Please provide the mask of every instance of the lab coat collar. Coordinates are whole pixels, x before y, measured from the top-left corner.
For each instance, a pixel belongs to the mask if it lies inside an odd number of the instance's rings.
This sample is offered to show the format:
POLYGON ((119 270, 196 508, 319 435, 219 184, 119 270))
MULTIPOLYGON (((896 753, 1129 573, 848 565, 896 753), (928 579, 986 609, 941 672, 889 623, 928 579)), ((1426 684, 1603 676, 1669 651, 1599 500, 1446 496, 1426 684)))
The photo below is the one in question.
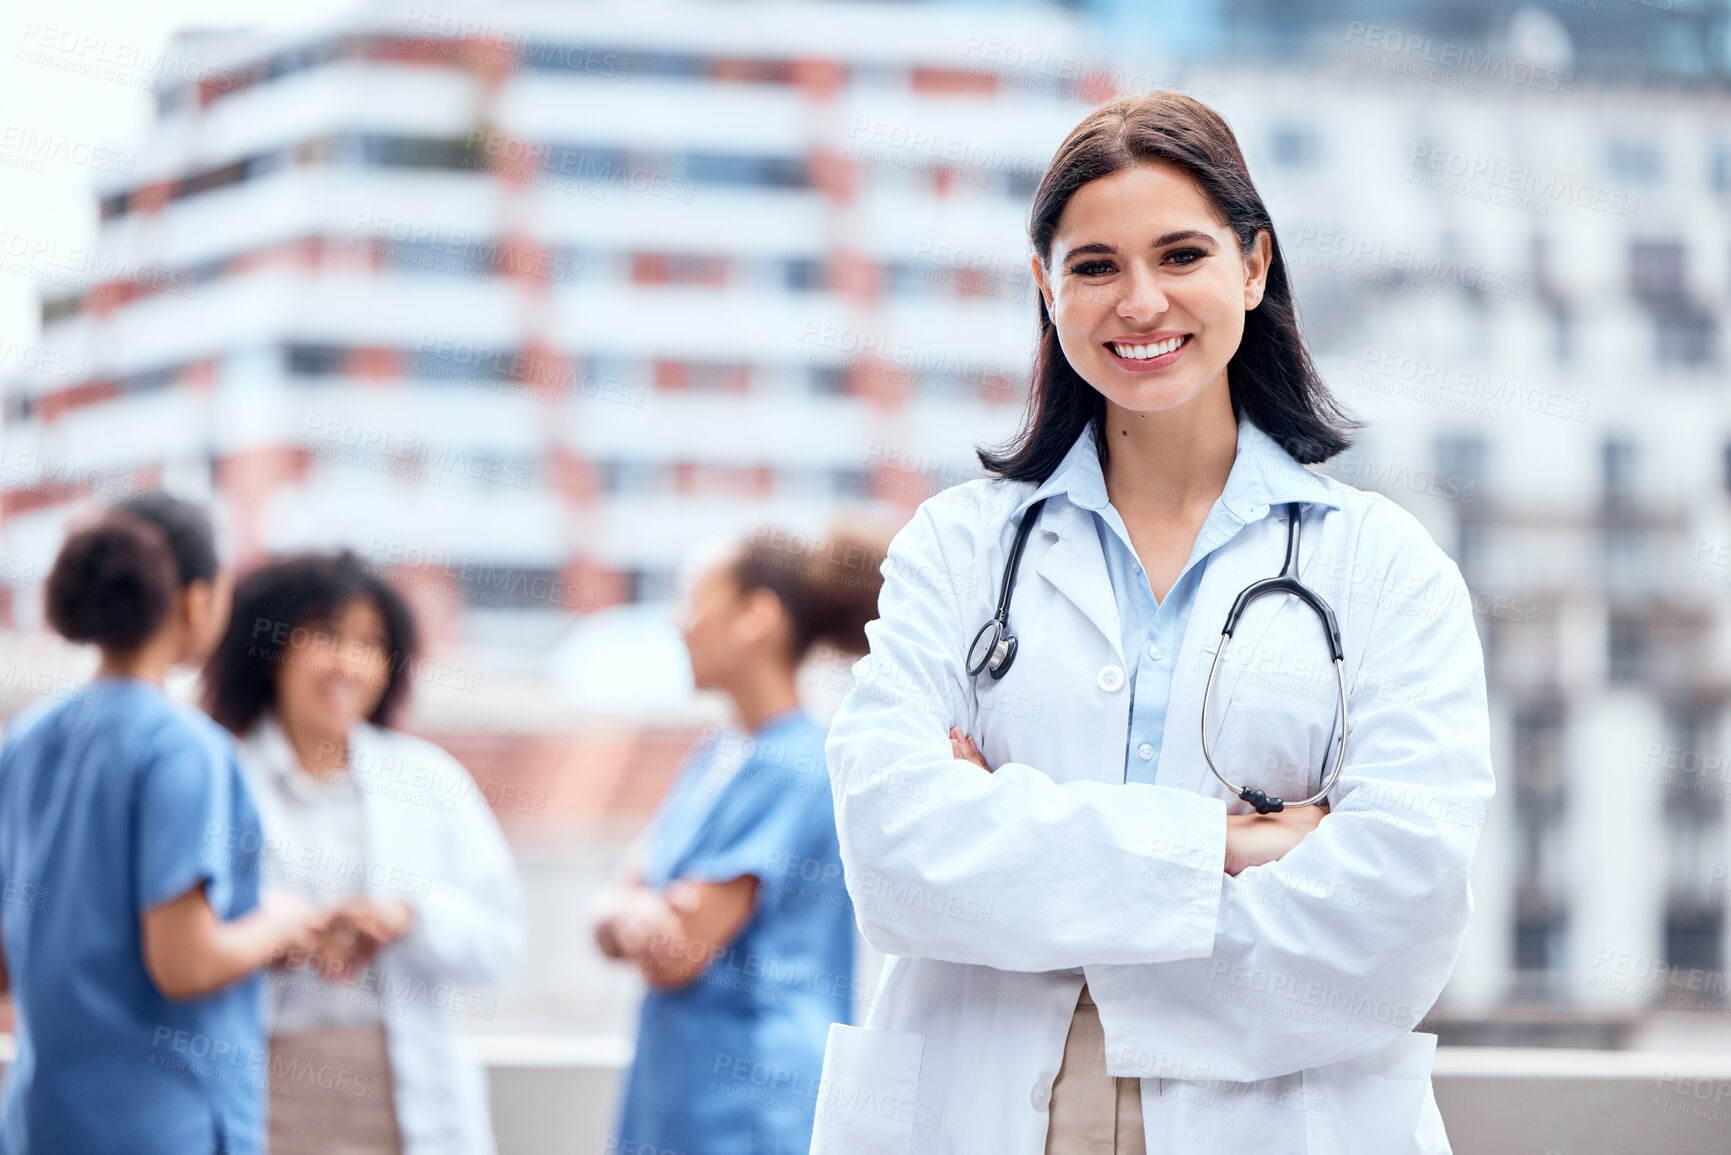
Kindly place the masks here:
MULTIPOLYGON (((1106 506, 1104 481, 1091 427, 1086 427, 1048 480, 1026 497, 1013 518, 1039 497, 1064 494, 1071 500, 1052 504, 1043 511, 1039 524, 1049 544, 1030 556, 1034 572, 1048 581, 1086 616, 1101 633, 1120 663, 1126 662, 1116 600, 1090 512, 1106 506)), ((1272 507, 1283 502, 1304 502, 1337 508, 1342 506, 1324 479, 1312 473, 1245 417, 1239 419, 1237 453, 1220 501, 1236 525, 1227 537, 1235 540, 1245 528, 1263 522, 1272 507)), ((1234 559, 1223 559, 1225 564, 1209 563, 1228 581, 1238 580, 1234 559)), ((1249 571, 1232 588, 1233 593, 1251 580, 1278 572, 1278 565, 1265 573, 1249 571)), ((1212 612, 1210 599, 1217 593, 1205 585, 1198 601, 1212 612)))
POLYGON ((266 710, 244 740, 277 789, 303 802, 311 801, 334 789, 349 788, 353 785, 352 770, 321 780, 306 772, 301 766, 298 754, 293 747, 273 710, 266 710))
MULTIPOLYGON (((1222 505, 1240 521, 1247 524, 1263 517, 1272 506, 1300 502, 1342 508, 1325 479, 1307 469, 1244 414, 1239 415, 1236 457, 1221 496, 1222 505)), ((1034 501, 1064 493, 1079 508, 1098 511, 1107 505, 1106 489, 1092 422, 1086 424, 1065 456, 1047 480, 1022 499, 1011 514, 1015 521, 1034 501)))

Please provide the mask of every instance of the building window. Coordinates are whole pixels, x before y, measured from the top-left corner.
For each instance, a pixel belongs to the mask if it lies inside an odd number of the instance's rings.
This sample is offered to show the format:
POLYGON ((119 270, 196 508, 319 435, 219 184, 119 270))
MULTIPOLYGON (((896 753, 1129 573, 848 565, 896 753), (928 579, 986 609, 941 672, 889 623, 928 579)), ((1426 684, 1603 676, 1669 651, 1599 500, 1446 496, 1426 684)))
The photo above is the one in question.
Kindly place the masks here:
POLYGON ((1621 139, 1612 141, 1607 145, 1606 156, 1607 170, 1612 179, 1623 183, 1644 186, 1658 184, 1662 178, 1662 156, 1656 143, 1643 140, 1621 139))
POLYGON ((1289 125, 1275 127, 1270 140, 1270 152, 1273 163, 1283 168, 1309 168, 1316 164, 1320 152, 1315 132, 1307 128, 1289 125))
POLYGON ((1568 299, 1564 296, 1552 266, 1550 239, 1542 234, 1535 234, 1531 239, 1534 297, 1546 312, 1551 324, 1551 350, 1554 361, 1559 365, 1567 365, 1573 357, 1573 317, 1568 299))
POLYGON ((1637 618, 1613 615, 1608 626, 1607 639, 1607 679, 1611 684, 1629 685, 1644 682, 1649 671, 1651 655, 1650 633, 1645 623, 1637 618))
POLYGON ((1655 314, 1655 359, 1661 365, 1695 368, 1709 367, 1717 363, 1718 325, 1712 316, 1696 309, 1688 309, 1673 313, 1655 314))
MULTIPOLYGON (((1480 497, 1484 482, 1488 450, 1486 440, 1478 434, 1447 434, 1436 437, 1432 454, 1436 465, 1430 491, 1443 494, 1462 506, 1468 505, 1480 497)), ((1469 582, 1481 572, 1487 537, 1482 524, 1477 519, 1463 516, 1457 520, 1457 536, 1453 558, 1469 582)))
POLYGON ((1681 241, 1634 241, 1630 249, 1630 276, 1631 290, 1638 298, 1647 299, 1681 296, 1686 292, 1685 269, 1686 249, 1681 241))
MULTIPOLYGON (((1721 973, 1724 969, 1724 884, 1725 842, 1720 773, 1709 768, 1723 765, 1712 745, 1715 714, 1706 706, 1691 704, 1670 712, 1671 748, 1657 777, 1665 786, 1664 821, 1667 862, 1667 886, 1664 939, 1667 963, 1674 969, 1721 973)), ((1723 984, 1707 984, 1707 990, 1723 990, 1723 984)))
POLYGON ((1718 325, 1713 313, 1692 298, 1688 290, 1685 246, 1678 241, 1635 241, 1630 248, 1630 290, 1655 324, 1655 359, 1660 365, 1696 368, 1712 366, 1717 360, 1718 325))
POLYGON ((1483 435, 1475 434, 1441 434, 1434 441, 1434 455, 1441 480, 1451 494, 1458 493, 1457 500, 1468 501, 1479 492, 1484 484, 1488 451, 1487 442, 1483 435))
POLYGON ((1637 494, 1638 447, 1631 439, 1620 437, 1608 437, 1600 445, 1600 474, 1601 496, 1604 505, 1623 506, 1633 503, 1637 494))
POLYGON ((1567 864, 1565 855, 1564 716, 1559 702, 1532 703, 1517 711, 1514 721, 1516 856, 1516 874, 1513 951, 1516 973, 1516 997, 1548 999, 1560 996, 1562 975, 1567 965, 1567 864))

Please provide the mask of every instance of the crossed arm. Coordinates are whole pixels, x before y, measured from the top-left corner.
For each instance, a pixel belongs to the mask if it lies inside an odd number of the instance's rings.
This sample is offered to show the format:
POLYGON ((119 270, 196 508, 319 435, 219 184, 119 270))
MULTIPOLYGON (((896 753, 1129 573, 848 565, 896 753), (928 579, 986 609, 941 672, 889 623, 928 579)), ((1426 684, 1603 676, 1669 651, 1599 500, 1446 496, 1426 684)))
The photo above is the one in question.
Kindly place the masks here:
MULTIPOLYGON (((1330 809, 1325 799, 1314 806, 1297 807, 1270 814, 1228 814, 1224 872, 1234 877, 1247 868, 1279 860, 1317 826, 1330 809)), ((951 757, 971 762, 988 772, 992 770, 972 739, 963 734, 960 727, 950 727, 951 757)))
POLYGON ((1405 512, 1387 502, 1367 512, 1360 540, 1379 543, 1365 560, 1371 584, 1347 582, 1344 596, 1358 604, 1348 642, 1354 745, 1327 813, 1302 807, 1289 818, 1226 815, 1223 800, 1168 787, 1055 780, 1039 768, 1010 760, 982 775, 975 751, 948 727, 967 692, 960 650, 966 634, 955 595, 908 575, 957 570, 944 553, 977 550, 960 527, 937 528, 928 504, 891 543, 878 619, 867 625, 872 654, 855 667, 857 682, 832 723, 827 747, 843 857, 860 927, 870 945, 887 953, 1027 972, 1085 967, 1115 1053, 1205 1069, 1214 1077, 1250 1082, 1365 1053, 1410 1030, 1440 994, 1464 940, 1471 905, 1467 874, 1493 792, 1483 662, 1469 593, 1457 569, 1405 512), (989 921, 953 917, 953 903, 918 901, 938 893, 991 903, 989 921), (1179 1038, 1186 1054, 1162 1054, 1179 1038))
POLYGON ((752 915, 759 880, 750 874, 724 882, 676 882, 663 894, 638 882, 633 874, 602 897, 595 910, 594 932, 596 943, 605 956, 634 963, 647 982, 656 987, 675 988, 695 980, 713 956, 726 949, 752 915))

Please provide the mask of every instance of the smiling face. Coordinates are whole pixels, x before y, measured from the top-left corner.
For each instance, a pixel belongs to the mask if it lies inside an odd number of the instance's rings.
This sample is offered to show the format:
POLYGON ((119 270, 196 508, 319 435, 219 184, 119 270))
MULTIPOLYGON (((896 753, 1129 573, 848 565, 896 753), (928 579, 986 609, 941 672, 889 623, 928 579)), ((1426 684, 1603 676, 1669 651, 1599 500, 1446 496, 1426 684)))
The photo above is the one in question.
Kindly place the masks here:
POLYGON ((292 630, 277 675, 275 704, 287 728, 339 742, 355 724, 372 715, 390 681, 389 636, 383 614, 370 598, 356 597, 339 605, 328 621, 304 623, 292 630))
POLYGON ((1226 368, 1243 337, 1245 312, 1261 302, 1271 249, 1268 233, 1260 231, 1248 258, 1188 172, 1167 163, 1141 163, 1084 184, 1066 202, 1052 242, 1049 271, 1035 254, 1031 264, 1066 358, 1078 374, 1113 404, 1132 412, 1170 411, 1227 388, 1226 368))

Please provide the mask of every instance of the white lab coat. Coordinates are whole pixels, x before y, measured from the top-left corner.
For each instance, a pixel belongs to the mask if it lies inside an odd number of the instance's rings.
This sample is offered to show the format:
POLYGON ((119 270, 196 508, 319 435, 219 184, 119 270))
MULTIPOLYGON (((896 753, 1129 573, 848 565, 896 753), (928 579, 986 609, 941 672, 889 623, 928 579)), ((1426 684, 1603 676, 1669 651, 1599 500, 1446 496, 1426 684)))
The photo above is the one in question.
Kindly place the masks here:
MULTIPOLYGON (((878 618, 826 743, 846 880, 866 942, 889 956, 866 1023, 832 1026, 818 1100, 812 1155, 1041 1155, 1051 1087, 1084 978, 1100 1011, 1110 1074, 1139 1077, 1149 1155, 1438 1155, 1449 1150, 1429 1082, 1436 1036, 1411 1029, 1435 1002, 1459 954, 1472 908, 1468 868, 1493 790, 1482 652, 1460 570, 1396 503, 1309 472, 1269 441, 1268 494, 1305 502, 1299 573, 1336 611, 1345 650, 1351 725, 1348 757, 1321 825, 1279 861, 1225 876, 1225 815, 1251 810, 1216 782, 1199 753, 1202 684, 1230 604, 1244 586, 1280 572, 1286 541, 1284 508, 1259 503, 1231 511, 1246 525, 1209 559, 1177 658, 1155 785, 1124 782, 1130 699, 1116 603, 1091 515, 1060 496, 1048 502, 1025 548, 1010 612, 1021 650, 1002 681, 966 676, 963 651, 993 610, 1018 511, 1045 488, 997 479, 973 480, 927 499, 890 545, 878 618), (994 774, 951 757, 946 730, 955 724, 975 738, 994 774)), ((1319 620, 1292 597, 1262 597, 1246 613, 1224 660, 1209 715, 1217 765, 1292 799, 1313 792, 1336 733, 1337 692, 1319 620)), ((1243 420, 1240 436, 1267 437, 1243 420)))
MULTIPOLYGON (((379 952, 376 974, 360 979, 363 990, 376 993, 383 1008, 395 1107, 405 1155, 491 1155, 495 1151, 485 1074, 462 1045, 462 1022, 490 1020, 497 1005, 492 990, 523 950, 523 897, 513 859, 485 797, 461 763, 437 745, 409 734, 362 724, 350 733, 350 764, 361 797, 366 893, 380 898, 405 897, 418 909, 412 933, 379 952)), ((281 837, 272 835, 279 806, 267 772, 268 760, 294 756, 276 723, 267 717, 241 742, 242 762, 259 809, 267 847, 281 837)))

